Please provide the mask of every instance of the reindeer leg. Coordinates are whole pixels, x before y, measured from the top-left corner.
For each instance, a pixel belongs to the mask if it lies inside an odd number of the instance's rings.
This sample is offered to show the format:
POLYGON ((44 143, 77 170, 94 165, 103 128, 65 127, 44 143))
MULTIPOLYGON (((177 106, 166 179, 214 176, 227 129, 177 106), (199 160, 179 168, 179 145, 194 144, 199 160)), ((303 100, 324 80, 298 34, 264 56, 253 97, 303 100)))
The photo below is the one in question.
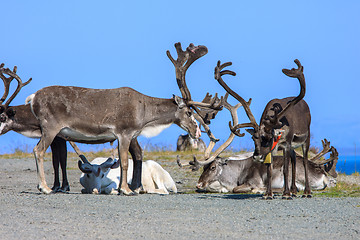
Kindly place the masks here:
POLYGON ((66 171, 67 165, 67 147, 66 142, 65 140, 61 138, 55 137, 55 139, 59 139, 59 147, 61 150, 59 154, 60 154, 60 165, 62 172, 62 182, 61 191, 64 192, 70 191, 70 188, 67 177, 67 169, 66 171))
POLYGON ((265 195, 264 194, 263 199, 267 200, 271 200, 273 199, 272 184, 272 163, 265 163, 267 168, 267 187, 265 195))
POLYGON ((303 162, 305 175, 305 187, 304 192, 302 197, 306 197, 310 198, 312 197, 311 192, 310 183, 309 185, 308 167, 308 153, 310 141, 310 139, 309 137, 306 141, 306 143, 302 145, 302 148, 304 160, 303 162))
POLYGON ((52 151, 52 157, 54 172, 54 186, 52 187, 52 191, 56 193, 57 192, 63 192, 70 191, 69 182, 68 184, 66 168, 67 164, 67 151, 66 142, 64 139, 57 137, 56 136, 50 146, 52 151), (63 179, 61 188, 60 189, 59 170, 59 163, 62 171, 62 179, 63 179))
POLYGON ((127 138, 124 138, 118 137, 118 146, 120 165, 120 178, 119 193, 123 193, 124 195, 131 196, 136 195, 129 187, 127 181, 128 160, 128 154, 130 143, 131 142, 125 139, 127 138))
POLYGON ((253 187, 248 183, 244 183, 244 184, 234 187, 232 191, 234 193, 248 193, 252 191, 253 187))
MULTIPOLYGON (((34 149, 34 153, 36 161, 37 172, 39 180, 39 183, 37 187, 42 193, 48 194, 52 192, 50 188, 48 187, 46 182, 43 162, 44 164, 44 156, 47 149, 48 148, 55 137, 57 133, 58 132, 51 134, 47 135, 43 135, 38 143, 35 147, 34 149)), ((44 134, 46 132, 49 133, 49 131, 43 131, 44 134)))
POLYGON ((136 138, 131 140, 129 150, 132 157, 134 163, 133 172, 133 177, 132 182, 130 186, 130 190, 131 189, 137 193, 139 193, 141 189, 142 179, 141 180, 142 172, 142 150, 136 138))
POLYGON ((297 193, 296 180, 296 155, 294 150, 291 150, 290 157, 291 157, 292 171, 292 178, 290 192, 293 197, 296 197, 297 193))
POLYGON ((60 156, 58 147, 57 143, 54 138, 54 140, 49 147, 51 147, 52 155, 52 161, 54 172, 54 183, 52 188, 51 188, 53 192, 59 192, 60 188, 59 170, 60 162, 60 156))
POLYGON ((284 190, 282 198, 285 199, 292 199, 290 194, 289 185, 289 166, 290 154, 290 150, 288 146, 286 147, 285 147, 283 151, 284 163, 283 169, 284 181, 284 190))

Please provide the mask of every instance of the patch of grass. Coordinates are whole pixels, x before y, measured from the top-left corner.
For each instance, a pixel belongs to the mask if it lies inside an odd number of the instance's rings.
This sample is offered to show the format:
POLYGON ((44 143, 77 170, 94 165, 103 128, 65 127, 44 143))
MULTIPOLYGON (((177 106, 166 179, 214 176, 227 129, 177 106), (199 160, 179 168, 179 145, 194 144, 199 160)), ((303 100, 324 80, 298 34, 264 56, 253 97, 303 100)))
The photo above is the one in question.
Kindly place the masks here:
POLYGON ((338 182, 337 182, 336 186, 331 188, 327 188, 323 191, 315 192, 314 193, 315 196, 332 197, 360 197, 360 186, 356 184, 351 184, 344 182, 340 181, 338 182))

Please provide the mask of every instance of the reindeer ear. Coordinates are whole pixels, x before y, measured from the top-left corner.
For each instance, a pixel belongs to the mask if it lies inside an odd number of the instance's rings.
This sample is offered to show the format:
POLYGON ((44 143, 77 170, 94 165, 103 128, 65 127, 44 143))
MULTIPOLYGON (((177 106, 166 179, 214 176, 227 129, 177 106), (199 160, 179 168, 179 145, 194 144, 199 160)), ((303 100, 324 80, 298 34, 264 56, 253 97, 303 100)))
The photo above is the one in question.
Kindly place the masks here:
POLYGON ((173 94, 173 98, 175 102, 178 106, 180 109, 184 108, 186 105, 184 101, 181 97, 174 95, 173 94))
POLYGON ((246 131, 252 135, 256 134, 255 133, 255 130, 253 129, 245 129, 246 131))
POLYGON ((16 113, 16 112, 13 108, 9 108, 6 110, 6 114, 10 117, 13 117, 16 113))
POLYGON ((227 165, 228 159, 221 159, 220 163, 222 164, 220 165, 227 165))

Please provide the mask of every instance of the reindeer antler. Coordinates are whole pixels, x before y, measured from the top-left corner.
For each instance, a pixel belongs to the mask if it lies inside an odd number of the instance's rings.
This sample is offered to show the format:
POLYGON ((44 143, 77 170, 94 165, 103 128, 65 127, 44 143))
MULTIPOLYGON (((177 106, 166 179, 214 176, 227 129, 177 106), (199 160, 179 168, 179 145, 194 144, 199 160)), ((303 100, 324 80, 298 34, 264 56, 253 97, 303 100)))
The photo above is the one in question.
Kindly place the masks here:
POLYGON ((198 170, 199 166, 207 164, 215 160, 218 155, 228 147, 236 136, 241 137, 245 135, 238 130, 243 127, 252 127, 258 129, 259 127, 250 109, 251 99, 247 102, 240 96, 235 92, 223 81, 222 76, 225 75, 230 75, 235 76, 236 74, 235 72, 228 70, 223 70, 226 66, 231 66, 232 64, 231 62, 227 62, 223 64, 218 60, 214 73, 214 77, 219 83, 227 92, 223 100, 223 106, 230 111, 233 121, 233 123, 229 122, 229 126, 231 133, 228 139, 217 149, 213 155, 209 156, 205 155, 205 160, 198 161, 194 156, 194 161, 190 162, 190 165, 194 165, 193 170, 198 170), (250 123, 238 124, 237 109, 241 106, 243 106, 245 110, 247 115, 251 122, 250 123), (238 105, 231 106, 227 101, 229 94, 239 101, 238 105))
POLYGON ((304 68, 298 59, 295 59, 294 62, 296 63, 298 67, 297 69, 293 68, 291 70, 287 69, 282 69, 282 72, 289 77, 296 78, 297 78, 300 84, 300 91, 299 95, 290 101, 288 103, 282 110, 278 109, 277 106, 274 106, 274 116, 272 116, 268 117, 264 123, 269 126, 273 127, 274 126, 280 126, 281 124, 279 121, 284 115, 287 111, 289 109, 296 104, 302 99, 304 98, 306 90, 306 86, 305 79, 303 72, 304 68))
POLYGON ((240 102, 244 109, 251 123, 247 123, 237 124, 231 128, 231 131, 235 134, 240 137, 244 136, 245 135, 240 133, 240 128, 248 127, 252 127, 255 129, 259 129, 259 125, 257 124, 256 120, 251 111, 250 108, 251 101, 252 99, 250 97, 249 101, 245 101, 242 97, 235 92, 223 81, 222 76, 227 74, 228 75, 236 76, 236 73, 232 71, 228 70, 222 70, 226 67, 232 65, 232 62, 227 62, 223 64, 222 65, 220 61, 218 61, 215 70, 215 78, 224 89, 233 97, 240 102))
POLYGON ((177 83, 181 92, 182 96, 185 101, 191 101, 191 95, 186 83, 185 78, 186 72, 190 65, 199 58, 207 54, 208 50, 207 50, 206 46, 198 45, 200 46, 195 46, 191 43, 187 48, 186 51, 183 51, 180 42, 174 44, 177 52, 178 57, 176 61, 171 55, 169 50, 168 49, 166 53, 169 58, 174 65, 175 66, 177 83))
MULTIPOLYGON (((211 156, 205 155, 204 159, 198 161, 195 155, 193 161, 189 162, 187 165, 192 165, 192 170, 195 171, 199 169, 199 167, 210 163, 216 159, 219 155, 221 153, 231 144, 234 139, 236 135, 232 130, 228 138, 211 156)), ((229 121, 229 126, 231 130, 234 126, 238 124, 238 117, 237 112, 238 108, 242 106, 240 102, 234 106, 230 105, 227 101, 229 95, 227 92, 224 97, 223 105, 226 109, 230 111, 232 117, 232 121, 233 122, 229 121)), ((178 163, 180 167, 180 164, 178 159, 178 163)), ((187 166, 183 165, 181 166, 187 166)))
POLYGON ((6 102, 4 105, 5 108, 9 106, 10 102, 14 99, 21 89, 23 87, 27 85, 32 79, 31 77, 27 82, 23 83, 22 82, 21 78, 16 74, 17 70, 17 66, 14 66, 14 68, 12 72, 9 68, 3 68, 5 64, 3 62, 0 66, 0 77, 3 81, 5 90, 3 95, 1 99, 0 100, 0 104, 2 104, 4 102, 8 95, 9 94, 10 84, 13 80, 14 79, 16 79, 18 83, 18 85, 15 91, 14 92, 6 102), (11 77, 8 77, 8 78, 3 75, 5 74, 11 77))
POLYGON ((223 96, 219 99, 216 94, 213 98, 207 92, 207 94, 202 102, 198 102, 192 101, 191 95, 186 83, 185 76, 187 70, 194 61, 207 54, 208 51, 206 47, 201 45, 195 47, 192 43, 187 47, 186 51, 183 51, 180 43, 176 43, 175 46, 177 52, 178 58, 175 60, 171 55, 169 49, 166 53, 169 58, 175 67, 176 72, 176 76, 177 82, 183 98, 188 106, 193 108, 195 111, 194 117, 197 119, 204 128, 211 141, 206 151, 205 152, 205 156, 209 156, 211 151, 215 145, 218 140, 215 137, 210 130, 207 124, 209 124, 211 119, 216 115, 218 111, 222 110, 223 96), (205 111, 204 109, 210 109, 205 111))
POLYGON ((207 125, 211 123, 210 121, 215 118, 215 117, 219 111, 219 110, 216 109, 222 109, 223 101, 223 97, 219 98, 218 99, 217 92, 213 98, 208 92, 201 103, 204 103, 204 107, 201 107, 199 104, 198 107, 197 112, 202 119, 203 119, 205 124, 207 124, 207 125), (212 108, 208 108, 208 105, 213 106, 212 108))
POLYGON ((330 157, 326 163, 324 165, 324 170, 331 176, 335 178, 337 177, 336 166, 338 159, 338 153, 336 149, 337 148, 331 147, 331 150, 330 157))
POLYGON ((327 139, 323 139, 325 140, 322 140, 323 149, 313 157, 310 159, 308 160, 316 164, 320 165, 325 164, 329 162, 335 160, 333 159, 338 158, 338 153, 336 149, 332 146, 330 146, 330 142, 327 139), (320 159, 326 154, 328 153, 331 152, 330 157, 329 159, 320 159))

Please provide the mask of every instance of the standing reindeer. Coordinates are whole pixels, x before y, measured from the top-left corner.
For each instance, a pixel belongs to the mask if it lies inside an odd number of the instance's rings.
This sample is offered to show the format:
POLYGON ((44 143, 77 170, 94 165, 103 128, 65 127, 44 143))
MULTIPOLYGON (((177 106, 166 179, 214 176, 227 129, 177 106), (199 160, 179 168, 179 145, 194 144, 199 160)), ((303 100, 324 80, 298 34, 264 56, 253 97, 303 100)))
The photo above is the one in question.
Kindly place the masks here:
MULTIPOLYGON (((4 94, 0 101, 0 136, 11 130, 31 138, 41 138, 41 129, 39 121, 33 114, 29 104, 26 105, 10 106, 9 105, 23 87, 29 83, 31 79, 24 83, 22 83, 21 79, 16 73, 17 69, 16 65, 13 71, 7 68, 3 68, 5 64, 1 64, 0 69, 0 77, 4 83, 4 94), (18 87, 5 104, 2 104, 6 99, 9 93, 10 87, 10 83, 15 79, 18 83, 18 87), (5 77, 4 73, 9 76, 10 77, 5 77)), ((67 178, 66 165, 67 167, 67 151, 66 140, 56 135, 50 146, 52 151, 52 159, 54 171, 54 183, 52 188, 52 192, 63 192, 70 191, 70 187, 67 178), (61 166, 62 174, 62 184, 60 188, 59 169, 59 165, 61 166)), ((133 174, 134 178, 131 188, 136 189, 141 187, 141 173, 142 151, 137 139, 132 139, 129 150, 135 165, 133 174)))
MULTIPOLYGON (((42 131, 40 140, 34 149, 39 180, 38 189, 44 193, 52 192, 46 183, 43 164, 45 152, 55 137, 59 136, 67 140, 79 142, 92 143, 105 142, 118 140, 118 150, 121 161, 121 181, 119 190, 126 195, 132 195, 136 194, 127 186, 128 152, 131 140, 140 135, 149 137, 154 136, 174 123, 186 131, 194 138, 199 138, 201 133, 190 107, 198 105, 202 107, 216 107, 211 104, 193 102, 190 97, 190 93, 186 87, 178 81, 183 98, 175 96, 171 99, 164 99, 147 96, 127 87, 112 89, 93 89, 77 87, 52 86, 41 89, 32 96, 31 103, 31 110, 39 121, 42 131)), ((178 59, 174 60, 168 52, 169 57, 173 63, 181 65, 182 70, 175 72, 184 73, 193 62, 207 53, 207 48, 203 46, 195 46, 191 43, 186 51, 182 51, 180 43, 174 44, 178 53, 178 59)))
MULTIPOLYGON (((299 68, 290 70, 286 69, 282 70, 285 75, 299 80, 301 90, 297 97, 291 97, 280 99, 273 99, 266 105, 260 121, 260 125, 258 125, 246 101, 231 89, 228 86, 222 79, 222 75, 227 74, 235 76, 234 72, 227 70, 222 71, 223 68, 231 65, 230 61, 221 65, 219 61, 215 70, 215 76, 221 86, 230 94, 242 104, 249 119, 250 123, 239 124, 231 129, 237 136, 244 136, 244 134, 240 134, 239 128, 250 127, 253 129, 246 129, 250 133, 255 144, 255 149, 253 157, 255 161, 263 162, 271 157, 272 151, 277 142, 276 147, 283 150, 284 168, 284 186, 283 199, 291 199, 291 194, 296 196, 297 190, 295 183, 296 169, 296 157, 294 149, 300 147, 302 148, 304 158, 303 163, 304 167, 305 181, 304 197, 311 197, 311 190, 309 185, 308 168, 308 154, 310 139, 310 125, 311 117, 309 108, 307 104, 303 99, 305 95, 305 78, 303 72, 303 67, 296 58, 295 62, 299 68), (289 190, 289 165, 290 159, 292 164, 292 176, 291 187, 289 190)), ((270 180, 268 184, 264 199, 272 199, 273 195, 270 180)), ((271 160, 267 161, 267 169, 268 179, 271 179, 271 173, 272 169, 271 160)))

